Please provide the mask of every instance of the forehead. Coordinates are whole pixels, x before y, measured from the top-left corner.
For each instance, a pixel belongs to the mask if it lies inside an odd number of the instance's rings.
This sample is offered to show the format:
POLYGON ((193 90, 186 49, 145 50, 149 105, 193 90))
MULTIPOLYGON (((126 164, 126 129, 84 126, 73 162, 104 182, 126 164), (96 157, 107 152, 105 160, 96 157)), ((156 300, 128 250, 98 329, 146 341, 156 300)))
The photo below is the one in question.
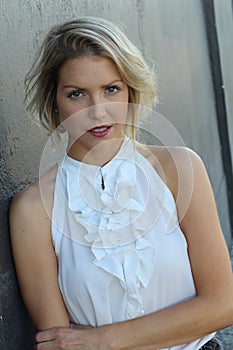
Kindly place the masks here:
POLYGON ((94 56, 84 56, 67 60, 60 71, 59 76, 59 81, 65 83, 69 80, 77 80, 81 82, 88 82, 88 80, 95 80, 93 79, 103 80, 115 78, 121 78, 117 67, 115 63, 112 59, 106 57, 94 56))

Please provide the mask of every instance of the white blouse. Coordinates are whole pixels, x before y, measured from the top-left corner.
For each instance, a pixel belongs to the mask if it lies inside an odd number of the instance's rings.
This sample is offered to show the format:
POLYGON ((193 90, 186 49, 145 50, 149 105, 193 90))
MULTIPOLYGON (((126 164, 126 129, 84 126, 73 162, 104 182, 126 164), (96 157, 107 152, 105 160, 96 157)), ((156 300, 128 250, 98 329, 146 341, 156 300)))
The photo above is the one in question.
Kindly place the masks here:
MULTIPOLYGON (((55 186, 52 225, 52 236, 59 267, 58 278, 60 287, 71 321, 76 323, 95 327, 127 320, 154 312, 194 297, 196 293, 187 251, 187 243, 178 223, 175 203, 172 194, 151 165, 135 148, 133 142, 126 138, 116 156, 103 167, 95 166, 77 161, 66 155, 59 161, 55 186)), ((168 348, 174 350, 197 350, 214 335, 212 334, 188 344, 168 348)))

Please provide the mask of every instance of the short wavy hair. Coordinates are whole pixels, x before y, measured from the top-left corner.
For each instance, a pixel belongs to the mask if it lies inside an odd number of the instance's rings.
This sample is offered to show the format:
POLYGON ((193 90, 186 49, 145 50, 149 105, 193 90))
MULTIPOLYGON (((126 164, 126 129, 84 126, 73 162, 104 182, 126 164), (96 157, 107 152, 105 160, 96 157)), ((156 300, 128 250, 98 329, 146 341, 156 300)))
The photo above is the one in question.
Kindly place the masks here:
POLYGON ((155 76, 152 68, 147 65, 140 51, 126 36, 117 26, 107 20, 93 17, 82 17, 59 25, 52 28, 44 40, 34 63, 25 80, 25 86, 26 90, 25 99, 27 110, 33 114, 39 116, 41 123, 52 132, 60 123, 59 117, 55 110, 56 108, 56 95, 59 76, 59 72, 67 60, 83 56, 89 56, 94 55, 111 58, 116 65, 123 80, 127 84, 129 92, 129 103, 152 108, 157 94, 157 86, 155 76))

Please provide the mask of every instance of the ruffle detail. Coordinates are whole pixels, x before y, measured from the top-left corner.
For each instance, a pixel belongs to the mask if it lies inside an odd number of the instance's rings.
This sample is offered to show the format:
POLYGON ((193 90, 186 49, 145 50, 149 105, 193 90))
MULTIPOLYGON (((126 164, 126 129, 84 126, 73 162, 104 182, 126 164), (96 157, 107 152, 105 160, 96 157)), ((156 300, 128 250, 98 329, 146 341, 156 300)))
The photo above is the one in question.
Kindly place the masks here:
POLYGON ((122 287, 125 291, 127 303, 126 301, 125 316, 127 320, 144 314, 142 298, 140 294, 140 287, 142 286, 146 288, 151 278, 153 272, 155 253, 153 248, 149 242, 142 238, 141 238, 125 246, 111 249, 100 249, 91 247, 95 257, 94 264, 102 269, 118 278, 122 287))
POLYGON ((103 167, 90 165, 76 161, 68 157, 64 158, 62 163, 63 179, 63 190, 70 210, 77 224, 77 237, 72 233, 72 239, 80 243, 79 231, 84 231, 83 237, 86 245, 90 245, 94 257, 93 262, 96 266, 113 275, 118 279, 125 293, 126 298, 125 305, 125 318, 130 319, 144 314, 143 301, 140 292, 140 288, 146 288, 151 278, 154 268, 155 252, 153 247, 143 236, 153 225, 160 215, 163 198, 155 198, 150 189, 149 180, 145 171, 140 165, 135 163, 135 154, 134 145, 129 139, 125 139, 117 155, 103 167), (140 191, 135 191, 138 180, 147 185, 140 191), (102 178, 104 182, 104 190, 102 186, 102 178), (81 225, 82 230, 78 229, 81 225))

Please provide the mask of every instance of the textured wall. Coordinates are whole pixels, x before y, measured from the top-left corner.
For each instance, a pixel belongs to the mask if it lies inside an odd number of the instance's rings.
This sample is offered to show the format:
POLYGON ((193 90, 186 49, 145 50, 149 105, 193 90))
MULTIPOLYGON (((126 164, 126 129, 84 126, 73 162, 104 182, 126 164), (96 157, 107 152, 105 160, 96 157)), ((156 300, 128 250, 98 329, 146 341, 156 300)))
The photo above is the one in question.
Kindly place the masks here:
MULTIPOLYGON (((23 188, 37 178, 40 158, 47 136, 45 131, 38 126, 37 122, 26 115, 23 108, 23 94, 22 83, 25 75, 32 63, 33 57, 43 36, 52 25, 82 15, 101 16, 122 24, 128 34, 135 43, 140 46, 148 60, 154 61, 157 69, 160 83, 158 111, 168 118, 181 134, 186 144, 196 150, 205 161, 213 186, 226 239, 230 242, 230 231, 226 195, 225 178, 223 172, 213 95, 201 1, 196 0, 42 0, 22 1, 9 0, 1 2, 0 8, 1 12, 0 21, 1 36, 0 41, 1 58, 0 63, 0 165, 1 169, 0 200, 1 209, 0 216, 0 340, 0 350, 31 350, 32 328, 19 296, 10 250, 7 217, 7 213, 10 201, 14 193, 23 188)), ((219 29, 222 42, 224 72, 227 86, 231 87, 225 62, 229 62, 228 45, 224 39, 228 28, 219 29)), ((228 11, 222 11, 218 21, 219 25, 225 23, 225 18, 230 21, 228 11)), ((228 89, 229 110, 232 110, 230 94, 228 89)), ((231 0, 223 0, 228 7, 231 0)))

